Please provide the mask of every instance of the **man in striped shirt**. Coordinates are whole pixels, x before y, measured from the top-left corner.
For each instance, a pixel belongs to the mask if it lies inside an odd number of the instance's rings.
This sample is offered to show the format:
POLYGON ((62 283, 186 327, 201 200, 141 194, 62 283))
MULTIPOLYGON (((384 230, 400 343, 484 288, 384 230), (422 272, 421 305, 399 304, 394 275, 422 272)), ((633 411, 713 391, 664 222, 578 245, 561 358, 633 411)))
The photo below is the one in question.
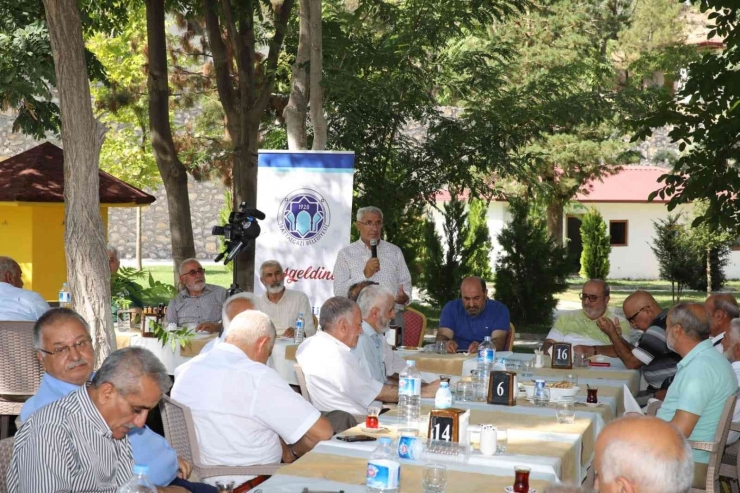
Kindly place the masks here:
MULTIPOLYGON (((147 350, 139 347, 130 347, 116 351, 109 356, 95 375, 90 385, 81 387, 66 396, 44 407, 32 415, 16 434, 13 454, 7 476, 8 493, 83 492, 114 493, 131 478, 134 462, 128 434, 131 429, 143 427, 149 410, 156 406, 162 395, 169 390, 171 384, 168 373, 157 357, 147 350)), ((77 351, 79 347, 75 344, 54 348, 55 353, 77 351)), ((160 488, 160 492, 186 491, 178 487, 160 488)))

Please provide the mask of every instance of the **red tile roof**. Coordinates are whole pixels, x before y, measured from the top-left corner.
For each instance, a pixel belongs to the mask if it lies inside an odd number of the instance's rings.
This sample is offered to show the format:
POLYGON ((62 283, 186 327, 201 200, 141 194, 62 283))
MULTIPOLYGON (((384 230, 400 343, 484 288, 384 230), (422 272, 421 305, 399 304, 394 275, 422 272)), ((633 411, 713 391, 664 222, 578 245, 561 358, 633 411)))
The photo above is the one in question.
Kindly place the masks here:
MULTIPOLYGON (((46 142, 38 146, 0 162, 0 202, 63 202, 64 185, 63 150, 52 143, 46 142)), ((151 204, 156 198, 102 171, 99 171, 101 204, 151 204)))

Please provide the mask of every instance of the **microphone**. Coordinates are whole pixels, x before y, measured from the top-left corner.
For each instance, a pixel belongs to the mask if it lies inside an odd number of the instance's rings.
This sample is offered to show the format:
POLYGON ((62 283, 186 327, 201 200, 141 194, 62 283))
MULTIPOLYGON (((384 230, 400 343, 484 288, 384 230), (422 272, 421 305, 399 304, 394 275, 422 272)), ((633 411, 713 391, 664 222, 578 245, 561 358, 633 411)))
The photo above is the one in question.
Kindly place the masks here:
POLYGON ((243 212, 249 216, 255 217, 255 218, 260 220, 264 220, 266 216, 263 212, 257 209, 245 209, 243 212))
POLYGON ((371 253, 372 258, 377 258, 377 248, 378 240, 376 239, 371 239, 370 241, 371 249, 372 255, 371 253))

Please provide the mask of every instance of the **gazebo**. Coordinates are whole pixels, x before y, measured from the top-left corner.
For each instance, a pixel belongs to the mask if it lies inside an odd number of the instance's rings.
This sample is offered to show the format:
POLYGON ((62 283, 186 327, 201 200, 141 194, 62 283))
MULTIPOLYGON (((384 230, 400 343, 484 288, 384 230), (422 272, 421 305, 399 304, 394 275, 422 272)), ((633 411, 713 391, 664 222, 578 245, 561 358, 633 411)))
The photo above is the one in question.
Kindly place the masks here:
MULTIPOLYGON (((64 183, 63 150, 56 145, 47 142, 0 162, 0 256, 10 256, 20 264, 26 288, 39 292, 46 300, 56 300, 62 283, 66 281, 66 265, 64 247, 64 183)), ((154 197, 104 172, 99 170, 100 212, 107 232, 108 207, 134 207, 154 203, 154 197)))

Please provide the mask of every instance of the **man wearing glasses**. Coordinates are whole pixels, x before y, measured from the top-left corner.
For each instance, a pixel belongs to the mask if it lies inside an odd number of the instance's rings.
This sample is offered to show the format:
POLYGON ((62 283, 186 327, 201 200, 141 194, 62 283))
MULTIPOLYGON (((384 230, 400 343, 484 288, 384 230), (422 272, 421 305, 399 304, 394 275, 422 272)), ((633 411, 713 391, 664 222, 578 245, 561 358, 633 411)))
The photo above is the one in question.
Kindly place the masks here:
POLYGON ((192 326, 197 331, 203 331, 212 333, 220 331, 221 325, 220 321, 222 306, 228 295, 227 290, 222 287, 209 284, 206 285, 205 270, 196 259, 187 259, 181 263, 179 270, 180 276, 180 283, 183 288, 169 304, 166 313, 166 324, 175 324, 179 327, 186 326, 192 326))
MULTIPOLYGON (((598 279, 593 279, 584 284, 580 296, 582 304, 582 310, 565 313, 558 317, 553 327, 546 337, 542 350, 547 351, 556 342, 566 342, 574 345, 574 351, 588 355, 601 354, 602 347, 611 344, 611 340, 599 327, 597 321, 601 319, 616 320, 614 313, 608 308, 610 289, 607 283, 598 279)), ((630 327, 627 321, 622 319, 619 323, 623 337, 629 341, 630 327)))
POLYGON ((411 288, 411 276, 400 248, 388 242, 381 240, 381 233, 383 225, 383 212, 377 207, 370 206, 358 209, 355 222, 360 234, 360 239, 340 251, 337 258, 333 271, 334 280, 333 284, 335 296, 347 296, 348 290, 353 284, 365 281, 374 281, 394 292, 394 299, 396 314, 394 325, 403 327, 403 311, 410 302, 411 288), (377 255, 373 257, 373 244, 374 242, 377 255))

